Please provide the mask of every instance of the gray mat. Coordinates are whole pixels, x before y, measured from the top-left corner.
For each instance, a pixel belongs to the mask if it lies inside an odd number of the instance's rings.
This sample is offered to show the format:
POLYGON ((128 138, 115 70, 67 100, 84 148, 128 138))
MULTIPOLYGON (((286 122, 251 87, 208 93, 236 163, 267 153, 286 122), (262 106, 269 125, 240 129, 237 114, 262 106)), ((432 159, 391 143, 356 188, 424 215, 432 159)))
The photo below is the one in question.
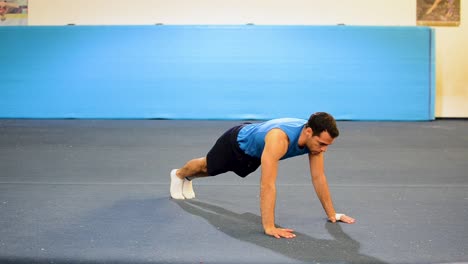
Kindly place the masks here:
POLYGON ((239 122, 229 121, 101 120, 0 120, 0 263, 445 263, 468 262, 468 230, 466 222, 468 215, 468 122, 461 120, 440 120, 431 122, 339 122, 341 135, 326 155, 326 171, 336 209, 357 218, 357 223, 352 225, 328 223, 311 185, 306 156, 282 161, 278 178, 277 224, 296 230, 297 238, 292 240, 270 238, 263 234, 260 223, 258 194, 259 170, 243 180, 231 173, 195 181, 196 200, 177 202, 168 198, 169 171, 193 157, 203 156, 222 131, 239 122))

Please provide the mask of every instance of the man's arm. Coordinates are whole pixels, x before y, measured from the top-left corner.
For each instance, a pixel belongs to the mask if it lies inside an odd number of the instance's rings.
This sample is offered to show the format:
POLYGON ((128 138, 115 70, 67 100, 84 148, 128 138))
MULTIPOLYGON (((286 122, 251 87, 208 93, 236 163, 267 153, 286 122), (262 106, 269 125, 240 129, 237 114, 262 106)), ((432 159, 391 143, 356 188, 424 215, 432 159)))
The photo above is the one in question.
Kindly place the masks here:
POLYGON ((5 2, 4 1, 5 6, 11 8, 19 8, 19 5, 15 3, 5 2))
POLYGON ((326 177, 324 171, 324 160, 323 153, 314 155, 309 153, 309 159, 312 182, 314 186, 317 195, 326 213, 328 218, 331 222, 335 222, 338 220, 348 223, 354 223, 355 219, 345 215, 342 215, 340 219, 336 219, 336 214, 331 197, 326 177))
POLYGON ((276 228, 275 221, 276 184, 276 181, 279 161, 283 155, 287 152, 289 142, 286 134, 282 131, 278 129, 273 129, 265 136, 265 147, 262 154, 261 161, 261 180, 260 199, 261 215, 263 227, 266 234, 279 238, 283 237, 288 238, 294 238, 293 230, 289 229, 276 228))

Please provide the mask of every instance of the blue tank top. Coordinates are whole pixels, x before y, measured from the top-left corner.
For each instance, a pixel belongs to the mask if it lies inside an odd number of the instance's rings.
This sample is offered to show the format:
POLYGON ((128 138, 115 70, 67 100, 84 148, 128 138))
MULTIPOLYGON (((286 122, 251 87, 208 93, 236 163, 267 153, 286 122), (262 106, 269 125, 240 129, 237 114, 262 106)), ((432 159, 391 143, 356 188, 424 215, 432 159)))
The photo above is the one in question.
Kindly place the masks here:
POLYGON ((285 132, 289 139, 289 144, 287 152, 281 159, 284 159, 309 153, 309 149, 306 147, 300 148, 298 145, 298 140, 302 130, 307 121, 303 119, 289 118, 282 118, 280 119, 274 119, 266 122, 250 124, 243 127, 238 133, 237 140, 241 149, 247 154, 254 157, 260 158, 262 154, 265 144, 265 137, 268 132, 273 129, 278 128, 285 132))

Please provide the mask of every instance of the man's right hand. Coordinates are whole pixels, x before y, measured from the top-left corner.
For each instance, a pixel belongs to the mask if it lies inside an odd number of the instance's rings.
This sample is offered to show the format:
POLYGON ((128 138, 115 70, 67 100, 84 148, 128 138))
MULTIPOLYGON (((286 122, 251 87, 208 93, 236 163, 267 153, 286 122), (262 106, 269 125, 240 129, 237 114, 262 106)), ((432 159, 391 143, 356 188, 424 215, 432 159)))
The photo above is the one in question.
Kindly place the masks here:
POLYGON ((265 229, 265 233, 278 239, 281 238, 287 238, 289 239, 294 238, 297 236, 293 233, 294 231, 295 230, 284 228, 272 228, 270 229, 265 229))

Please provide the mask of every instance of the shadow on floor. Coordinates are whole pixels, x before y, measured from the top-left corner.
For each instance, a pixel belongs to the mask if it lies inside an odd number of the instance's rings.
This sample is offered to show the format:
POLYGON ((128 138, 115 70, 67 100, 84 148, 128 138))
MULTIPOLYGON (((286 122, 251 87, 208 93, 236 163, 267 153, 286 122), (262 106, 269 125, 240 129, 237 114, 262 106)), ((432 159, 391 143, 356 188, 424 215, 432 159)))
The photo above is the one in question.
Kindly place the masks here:
MULTIPOLYGON (((243 242, 251 243, 297 261, 312 263, 385 263, 379 259, 359 253, 360 244, 344 233, 339 224, 325 223, 325 227, 334 239, 319 239, 296 232, 297 238, 290 240, 282 239, 278 240, 264 235, 261 231, 261 217, 251 213, 238 214, 218 206, 199 201, 174 201, 167 198, 159 199, 121 200, 108 207, 100 207, 79 217, 69 219, 60 217, 45 218, 53 222, 50 226, 40 222, 31 227, 30 233, 37 233, 34 237, 12 236, 4 240, 9 249, 0 254, 0 263, 43 264, 41 263, 71 264, 80 263, 84 264, 97 263, 198 263, 197 254, 189 253, 175 254, 180 242, 182 231, 187 229, 187 218, 180 217, 181 210, 207 221, 218 230, 231 237, 243 242), (171 237, 174 239, 161 239, 165 237, 171 237), (40 233, 34 230, 40 228, 40 233)), ((53 212, 45 210, 40 213, 53 215, 53 212)), ((76 203, 77 207, 84 206, 76 203)), ((254 257, 254 262, 259 259, 254 257)))
POLYGON ((385 263, 379 259, 359 253, 360 244, 351 238, 342 231, 340 224, 326 223, 325 227, 334 240, 314 238, 305 234, 295 232, 297 236, 295 239, 275 239, 264 234, 258 230, 261 226, 261 217, 251 213, 238 214, 220 207, 203 202, 193 201, 175 201, 184 211, 189 213, 206 219, 209 223, 222 232, 236 239, 257 245, 296 260, 307 262, 326 263, 385 263))

